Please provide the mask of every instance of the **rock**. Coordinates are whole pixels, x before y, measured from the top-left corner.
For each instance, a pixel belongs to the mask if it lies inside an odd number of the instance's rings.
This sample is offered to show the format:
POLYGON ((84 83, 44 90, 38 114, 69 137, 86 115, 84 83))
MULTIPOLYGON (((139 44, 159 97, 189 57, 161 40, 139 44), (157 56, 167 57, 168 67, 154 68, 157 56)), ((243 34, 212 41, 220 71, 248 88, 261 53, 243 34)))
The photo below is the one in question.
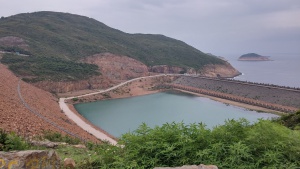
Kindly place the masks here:
POLYGON ((219 168, 215 165, 207 165, 201 164, 197 167, 199 167, 199 169, 217 169, 219 168))
POLYGON ((215 165, 208 165, 200 164, 199 166, 195 165, 185 165, 181 167, 156 167, 153 169, 217 169, 219 168, 215 165))
POLYGON ((4 37, 0 38, 0 45, 3 46, 14 47, 18 47, 23 49, 27 49, 28 47, 28 45, 27 45, 25 40, 19 37, 9 36, 4 37))
POLYGON ((75 167, 75 161, 71 158, 65 158, 64 161, 64 166, 65 168, 69 168, 74 169, 75 167))
POLYGON ((196 165, 185 165, 181 167, 156 167, 153 169, 198 169, 200 168, 196 165))
POLYGON ((206 65, 201 69, 199 70, 197 74, 199 74, 203 76, 214 77, 230 78, 233 77, 240 75, 241 73, 233 67, 230 63, 226 62, 226 63, 222 65, 218 64, 213 64, 215 65, 210 64, 206 65))
POLYGON ((28 151, 22 151, 4 152, 0 152, 0 168, 16 168, 20 169, 35 168, 51 169, 53 168, 55 169, 60 168, 60 159, 56 152, 52 150, 51 151, 41 150, 30 150, 28 151))
POLYGON ((55 148, 62 143, 51 142, 49 141, 31 141, 31 143, 30 141, 31 145, 36 146, 40 146, 48 148, 55 148))
POLYGON ((75 148, 80 148, 85 149, 86 147, 86 146, 82 144, 77 144, 79 145, 74 145, 75 148))
POLYGON ((194 69, 190 68, 188 69, 176 66, 160 65, 154 65, 156 66, 149 67, 149 71, 151 72, 158 73, 173 74, 171 73, 176 74, 181 74, 186 73, 193 74, 197 72, 194 69))

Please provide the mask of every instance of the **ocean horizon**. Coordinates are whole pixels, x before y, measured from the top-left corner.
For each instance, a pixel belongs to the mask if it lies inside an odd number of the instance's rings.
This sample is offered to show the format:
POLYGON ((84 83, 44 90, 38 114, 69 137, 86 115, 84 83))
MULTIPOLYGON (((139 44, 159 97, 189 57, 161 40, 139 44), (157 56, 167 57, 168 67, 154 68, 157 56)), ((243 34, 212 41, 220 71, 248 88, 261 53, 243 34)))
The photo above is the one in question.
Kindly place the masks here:
POLYGON ((300 54, 294 53, 279 53, 275 54, 269 53, 271 54, 260 54, 266 56, 270 56, 271 61, 238 61, 238 55, 234 55, 232 54, 224 56, 232 66, 242 73, 242 74, 234 78, 234 79, 238 80, 255 82, 262 83, 273 84, 283 86, 296 87, 300 87, 300 54))

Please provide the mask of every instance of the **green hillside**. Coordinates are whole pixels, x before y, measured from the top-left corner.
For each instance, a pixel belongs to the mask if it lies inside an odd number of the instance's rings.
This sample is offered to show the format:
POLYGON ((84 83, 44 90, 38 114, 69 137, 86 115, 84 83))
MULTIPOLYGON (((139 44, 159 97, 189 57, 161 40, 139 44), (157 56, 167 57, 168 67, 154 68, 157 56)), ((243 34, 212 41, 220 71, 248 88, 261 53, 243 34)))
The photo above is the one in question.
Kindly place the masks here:
MULTIPOLYGON (((34 13, 26 13, 0 19, 0 38, 9 36, 13 36, 23 38, 29 46, 26 50, 18 48, 13 49, 13 51, 18 51, 21 53, 30 54, 35 57, 57 58, 70 61, 75 62, 84 57, 99 53, 107 52, 124 55, 134 58, 144 63, 149 66, 156 65, 168 65, 184 67, 190 67, 198 69, 207 64, 220 64, 224 63, 222 60, 205 54, 181 41, 177 40, 161 35, 139 34, 129 34, 109 27, 102 23, 90 18, 82 16, 65 13, 49 12, 36 12, 34 13)), ((0 44, 0 50, 12 51, 8 47, 0 44)))

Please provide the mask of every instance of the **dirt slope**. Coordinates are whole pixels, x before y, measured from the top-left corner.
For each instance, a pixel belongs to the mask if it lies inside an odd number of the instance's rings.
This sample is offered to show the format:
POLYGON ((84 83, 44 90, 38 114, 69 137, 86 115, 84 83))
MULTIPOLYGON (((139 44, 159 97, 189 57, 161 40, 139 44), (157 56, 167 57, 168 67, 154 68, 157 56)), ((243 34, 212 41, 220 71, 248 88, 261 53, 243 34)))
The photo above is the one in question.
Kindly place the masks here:
MULTIPOLYGON (((25 136, 32 136, 37 134, 41 134, 45 130, 50 130, 65 133, 61 131, 55 127, 31 112, 23 105, 18 95, 17 89, 19 78, 9 71, 6 66, 0 64, 0 128, 1 128, 7 131, 13 131, 25 136)), ((21 93, 25 101, 32 109, 38 112, 48 119, 62 127, 67 130, 83 138, 96 141, 96 138, 92 136, 80 128, 73 122, 68 119, 60 110, 59 106, 57 102, 57 98, 53 97, 51 94, 33 86, 22 81, 21 80, 20 85, 21 93)))

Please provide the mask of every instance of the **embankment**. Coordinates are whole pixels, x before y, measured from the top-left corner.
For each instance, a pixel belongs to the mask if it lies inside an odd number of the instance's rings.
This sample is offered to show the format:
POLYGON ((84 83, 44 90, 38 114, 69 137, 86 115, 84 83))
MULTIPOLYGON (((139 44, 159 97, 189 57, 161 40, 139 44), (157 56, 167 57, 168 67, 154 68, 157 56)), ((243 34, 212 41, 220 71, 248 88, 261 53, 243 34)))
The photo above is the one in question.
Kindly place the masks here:
MULTIPOLYGON (((270 104, 269 108, 273 107, 270 105, 279 105, 285 107, 290 109, 288 110, 296 110, 300 108, 300 91, 287 88, 283 88, 269 85, 256 84, 231 80, 223 79, 219 79, 200 77, 181 76, 181 77, 175 80, 172 84, 174 85, 183 86, 188 88, 201 89, 211 92, 219 93, 221 96, 215 96, 223 98, 222 96, 228 95, 228 98, 224 98, 226 99, 233 100, 229 97, 236 97, 242 99, 242 98, 247 99, 251 99, 251 101, 244 102, 248 104, 252 104, 257 101, 265 104, 266 103, 270 104)), ((263 105, 255 105, 258 106, 265 107, 263 105)), ((239 101, 236 98, 235 101, 239 101)))
MULTIPOLYGON (((1 128, 7 131, 12 131, 24 136, 30 137, 41 134, 45 131, 49 130, 62 133, 63 134, 68 134, 64 132, 30 111, 23 103, 20 98, 18 94, 18 89, 19 78, 9 71, 6 66, 0 64, 0 108, 0 128, 1 128)), ((20 93, 22 97, 27 104, 33 111, 37 112, 50 121, 67 130, 79 136, 80 138, 89 140, 97 141, 99 140, 85 131, 78 126, 71 120, 62 113, 60 108, 58 104, 58 99, 51 94, 22 81, 20 81, 20 93)))

